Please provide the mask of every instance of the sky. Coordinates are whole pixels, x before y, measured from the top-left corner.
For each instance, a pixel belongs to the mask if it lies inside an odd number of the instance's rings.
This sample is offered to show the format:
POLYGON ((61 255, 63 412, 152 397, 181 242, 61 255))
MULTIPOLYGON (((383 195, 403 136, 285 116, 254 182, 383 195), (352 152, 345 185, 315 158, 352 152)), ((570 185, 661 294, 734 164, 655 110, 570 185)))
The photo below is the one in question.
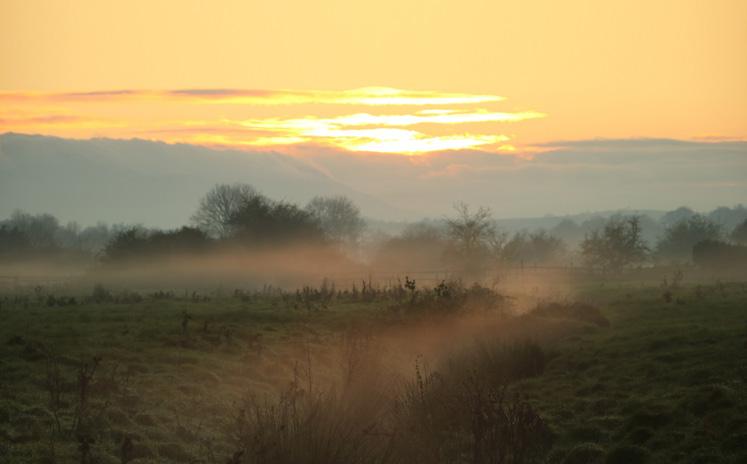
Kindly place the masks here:
MULTIPOLYGON (((452 173, 460 172, 458 160, 469 158, 470 169, 491 172, 492 159, 472 156, 473 152, 529 159, 560 153, 559 145, 592 140, 661 139, 716 144, 747 139, 747 2, 740 0, 581 1, 419 0, 336 1, 166 1, 0 0, 0 132, 49 135, 78 139, 101 138, 138 139, 242 150, 248 154, 270 150, 310 160, 341 153, 356 157, 356 166, 370 157, 372 169, 382 155, 407 157, 411 166, 440 163, 447 151, 452 173)), ((734 194, 719 197, 739 199, 745 187, 738 182, 734 194)))

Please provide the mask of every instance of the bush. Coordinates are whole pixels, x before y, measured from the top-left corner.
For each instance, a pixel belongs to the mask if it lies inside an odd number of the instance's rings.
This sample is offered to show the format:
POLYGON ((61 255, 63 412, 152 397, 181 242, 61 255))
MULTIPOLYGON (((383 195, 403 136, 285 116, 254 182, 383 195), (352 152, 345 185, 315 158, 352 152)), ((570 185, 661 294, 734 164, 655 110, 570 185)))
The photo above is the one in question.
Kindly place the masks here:
POLYGON ((374 462, 375 458, 385 454, 383 446, 386 442, 377 435, 381 422, 375 408, 370 408, 362 401, 353 402, 352 397, 343 398, 331 392, 320 394, 302 390, 296 383, 275 403, 263 404, 252 398, 248 398, 234 421, 234 441, 240 449, 243 463, 274 463, 281 464, 314 463, 345 464, 353 462, 374 462))
POLYGON ((94 287, 91 295, 91 299, 96 303, 103 303, 112 301, 112 295, 110 291, 106 289, 103 285, 97 283, 94 287))
POLYGON ((475 370, 471 373, 460 374, 453 372, 427 375, 419 371, 415 382, 408 387, 398 403, 394 448, 397 456, 396 462, 431 463, 471 462, 475 464, 500 463, 513 464, 541 462, 552 443, 552 434, 544 421, 529 404, 519 396, 498 385, 486 381, 482 371, 475 370))
POLYGON ((649 461, 649 451, 639 446, 633 445, 621 445, 612 449, 608 455, 606 460, 606 464, 643 464, 649 461))
POLYGON ((604 464, 605 450, 600 446, 593 443, 583 443, 573 447, 562 461, 562 464, 604 464))
POLYGON ((375 381, 344 381, 340 390, 315 391, 310 380, 303 385, 297 377, 276 402, 262 403, 251 397, 247 398, 237 413, 232 430, 232 437, 237 449, 234 462, 251 463, 421 463, 425 464, 454 462, 518 464, 541 462, 552 443, 552 434, 544 421, 527 401, 505 387, 513 380, 538 373, 544 368, 544 355, 538 346, 528 343, 510 345, 494 345, 448 364, 439 372, 428 373, 416 363, 415 379, 392 397, 391 388, 375 381), (490 370, 504 373, 496 376, 490 370))
POLYGON ((439 313, 443 314, 464 311, 501 310, 506 306, 507 297, 476 283, 470 287, 465 287, 460 281, 443 281, 433 288, 417 289, 414 280, 406 279, 406 283, 399 293, 408 294, 407 298, 398 298, 398 303, 392 306, 391 309, 414 313, 422 312, 430 314, 439 313))
POLYGON ((137 227, 132 227, 118 233, 106 245, 102 252, 101 260, 105 263, 123 263, 136 260, 159 258, 181 254, 205 251, 209 247, 210 241, 206 234, 198 229, 187 227, 171 231, 153 231, 149 232, 137 227))

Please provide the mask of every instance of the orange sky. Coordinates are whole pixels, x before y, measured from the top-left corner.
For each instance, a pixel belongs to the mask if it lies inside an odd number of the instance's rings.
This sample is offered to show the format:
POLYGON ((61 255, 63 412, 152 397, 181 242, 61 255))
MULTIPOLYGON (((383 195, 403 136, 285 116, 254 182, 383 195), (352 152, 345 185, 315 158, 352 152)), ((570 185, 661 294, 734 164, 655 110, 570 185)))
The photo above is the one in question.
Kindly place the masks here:
MULTIPOLYGON (((531 151, 534 144, 561 139, 657 137, 690 139, 708 137, 745 138, 747 134, 747 2, 739 0, 685 1, 410 1, 218 1, 130 2, 0 0, 0 130, 80 137, 137 137, 199 143, 281 147, 286 143, 322 143, 347 149, 413 153, 448 148, 531 151), (314 95, 291 104, 274 99, 207 103, 173 95, 177 89, 249 89, 253 95, 314 95), (407 97, 396 105, 380 105, 367 101, 339 101, 352 90, 373 87, 403 89, 383 94, 407 97), (60 98, 60 93, 137 90, 126 96, 60 98), (446 99, 455 95, 499 98, 446 99), (425 96, 437 98, 426 105, 419 99, 425 96)), ((381 88, 351 95, 382 95, 381 88)))

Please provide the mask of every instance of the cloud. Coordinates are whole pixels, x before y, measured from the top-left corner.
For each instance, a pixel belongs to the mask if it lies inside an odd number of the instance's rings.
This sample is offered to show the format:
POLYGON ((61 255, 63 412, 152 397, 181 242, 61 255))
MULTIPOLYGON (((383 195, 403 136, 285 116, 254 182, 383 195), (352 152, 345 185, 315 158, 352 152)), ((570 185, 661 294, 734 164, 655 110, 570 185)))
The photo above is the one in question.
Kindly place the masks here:
MULTIPOLYGON (((509 113, 505 112, 491 112, 483 110, 465 111, 443 110, 404 114, 378 114, 362 113, 326 118, 307 117, 291 119, 267 118, 228 122, 255 131, 266 131, 277 134, 278 144, 286 144, 286 139, 297 140, 297 143, 317 141, 353 151, 388 153, 402 153, 411 154, 455 149, 460 150, 506 142, 510 138, 501 134, 460 134, 436 136, 428 135, 420 131, 402 128, 418 125, 434 124, 439 125, 451 125, 484 122, 514 122, 543 117, 542 113, 532 112, 509 113)), ((265 145, 265 138, 260 138, 257 145, 265 145)))
POLYGON ((183 89, 168 91, 167 94, 173 96, 188 96, 211 97, 219 98, 222 97, 247 96, 258 97, 268 97, 274 94, 272 91, 260 90, 224 89, 208 88, 202 89, 183 89))
MULTIPOLYGON (((73 92, 72 93, 50 94, 47 97, 51 99, 67 100, 84 99, 105 99, 110 98, 133 97, 139 96, 140 92, 133 90, 112 90, 110 91, 73 92)), ((44 96, 40 97, 44 99, 44 96)))
POLYGON ((747 142, 694 142, 683 140, 591 140, 559 144, 564 146, 529 159, 477 150, 439 151, 423 157, 390 156, 386 154, 354 153, 338 148, 307 144, 298 145, 290 155, 256 147, 243 150, 216 150, 198 146, 102 139, 75 141, 54 138, 0 135, 0 200, 0 217, 18 206, 33 211, 47 211, 88 223, 100 219, 143 222, 163 226, 177 226, 187 220, 199 196, 216 182, 250 182, 273 197, 304 203, 316 194, 345 194, 357 200, 366 214, 383 218, 440 217, 449 213, 455 200, 490 207, 497 217, 522 217, 616 209, 671 209, 685 204, 699 210, 742 203, 747 199, 747 142))
POLYGON ((68 114, 56 114, 29 116, 25 115, 11 115, 7 116, 0 114, 0 129, 4 128, 8 131, 38 131, 46 129, 74 128, 97 129, 111 127, 115 127, 122 124, 116 122, 84 117, 84 116, 68 114))
POLYGON ((51 115, 47 116, 21 117, 4 117, 0 116, 0 126, 24 126, 29 125, 33 126, 40 125, 56 124, 77 123, 81 121, 81 117, 73 115, 51 115))
POLYGON ((447 110, 433 110, 429 111, 421 111, 411 114, 398 114, 394 115, 386 114, 376 115, 368 113, 361 113, 339 116, 332 118, 322 118, 308 117, 297 119, 262 119, 240 121, 237 123, 245 127, 279 130, 286 130, 300 128, 360 126, 409 126, 423 124, 456 124, 490 122, 515 122, 545 117, 544 113, 534 112, 491 112, 484 110, 463 111, 447 110))
POLYGON ((0 101, 91 101, 134 100, 157 100, 166 101, 173 100, 251 105, 280 105, 313 104, 378 106, 394 105, 399 106, 456 105, 487 103, 505 100, 500 96, 463 93, 409 90, 386 87, 365 87, 355 89, 336 91, 314 90, 278 90, 209 88, 199 89, 179 89, 166 91, 125 89, 101 91, 57 93, 0 93, 0 101))
POLYGON ((616 140, 585 140, 547 144, 546 151, 531 158, 500 155, 489 151, 467 150, 456 152, 438 152, 417 159, 385 156, 353 157, 331 152, 314 156, 315 162, 334 178, 354 185, 359 189, 393 204, 404 204, 425 214, 447 214, 449 205, 458 200, 491 207, 500 217, 571 213, 621 208, 668 209, 684 204, 703 209, 743 202, 747 199, 747 141, 710 142, 664 139, 620 139, 616 140))
POLYGON ((196 88, 159 91, 151 90, 124 90, 54 93, 0 93, 0 100, 16 113, 0 121, 0 131, 28 131, 73 138, 104 136, 115 138, 148 137, 167 142, 200 144, 205 146, 231 148, 272 147, 279 150, 301 144, 325 146, 353 151, 413 155, 445 150, 461 150, 479 148, 505 153, 515 149, 505 134, 497 128, 486 132, 485 124, 517 123, 546 116, 538 111, 499 111, 482 106, 502 101, 503 96, 399 89, 387 87, 365 87, 351 90, 261 90, 218 88, 196 88), (49 112, 67 111, 75 116, 55 123, 49 112), (350 106, 364 107, 365 111, 351 113, 350 106), (21 113, 36 113, 24 120, 17 116, 21 113), (283 111, 284 117, 267 115, 273 111, 283 111), (305 113, 293 116, 294 108, 305 113), (479 131, 472 126, 481 124, 479 131))
POLYGON ((730 151, 735 150, 742 153, 747 145, 747 141, 742 140, 715 138, 708 140, 684 140, 661 138, 638 138, 614 139, 594 138, 596 139, 561 141, 553 141, 534 145, 543 148, 548 149, 552 152, 570 152, 619 153, 625 152, 642 154, 651 152, 660 153, 681 153, 711 149, 721 151, 730 151))

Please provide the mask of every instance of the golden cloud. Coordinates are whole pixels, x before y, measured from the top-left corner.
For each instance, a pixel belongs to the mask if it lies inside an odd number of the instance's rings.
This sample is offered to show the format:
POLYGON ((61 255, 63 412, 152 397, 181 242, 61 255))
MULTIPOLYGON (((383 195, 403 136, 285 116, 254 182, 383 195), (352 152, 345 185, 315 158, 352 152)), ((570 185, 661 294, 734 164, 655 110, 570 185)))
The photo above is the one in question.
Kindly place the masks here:
MULTIPOLYGON (((532 111, 506 112, 484 108, 505 99, 495 95, 406 90, 386 87, 367 87, 340 91, 243 90, 239 89, 190 89, 159 91, 127 90, 63 93, 3 93, 0 98, 9 108, 7 117, 0 117, 0 131, 38 131, 52 135, 83 138, 92 136, 125 137, 154 137, 159 140, 238 148, 253 147, 272 147, 276 149, 301 144, 324 145, 351 151, 388 153, 419 154, 437 151, 479 148, 497 151, 511 151, 515 148, 504 133, 485 133, 484 124, 513 123, 545 117, 543 113, 532 111), (283 117, 272 116, 252 107, 274 108, 285 114, 293 113, 293 108, 314 109, 315 105, 368 108, 360 112, 350 112, 324 117, 312 114, 283 117), (394 115, 374 107, 398 107, 394 115), (255 117, 235 118, 236 113, 253 113, 255 117), (484 126, 479 132, 469 126, 477 124, 484 126), (54 116, 64 110, 65 117, 54 116)), ((319 106, 319 113, 330 113, 319 106)))
POLYGON ((282 105, 315 104, 376 106, 392 105, 407 106, 475 104, 502 101, 503 97, 492 95, 484 95, 407 90, 385 87, 365 87, 356 89, 337 91, 310 90, 306 91, 279 90, 223 89, 183 89, 163 91, 149 90, 133 90, 129 89, 106 91, 55 93, 0 93, 0 101, 11 102, 38 101, 61 102, 83 102, 137 100, 158 100, 162 101, 257 105, 282 105))

